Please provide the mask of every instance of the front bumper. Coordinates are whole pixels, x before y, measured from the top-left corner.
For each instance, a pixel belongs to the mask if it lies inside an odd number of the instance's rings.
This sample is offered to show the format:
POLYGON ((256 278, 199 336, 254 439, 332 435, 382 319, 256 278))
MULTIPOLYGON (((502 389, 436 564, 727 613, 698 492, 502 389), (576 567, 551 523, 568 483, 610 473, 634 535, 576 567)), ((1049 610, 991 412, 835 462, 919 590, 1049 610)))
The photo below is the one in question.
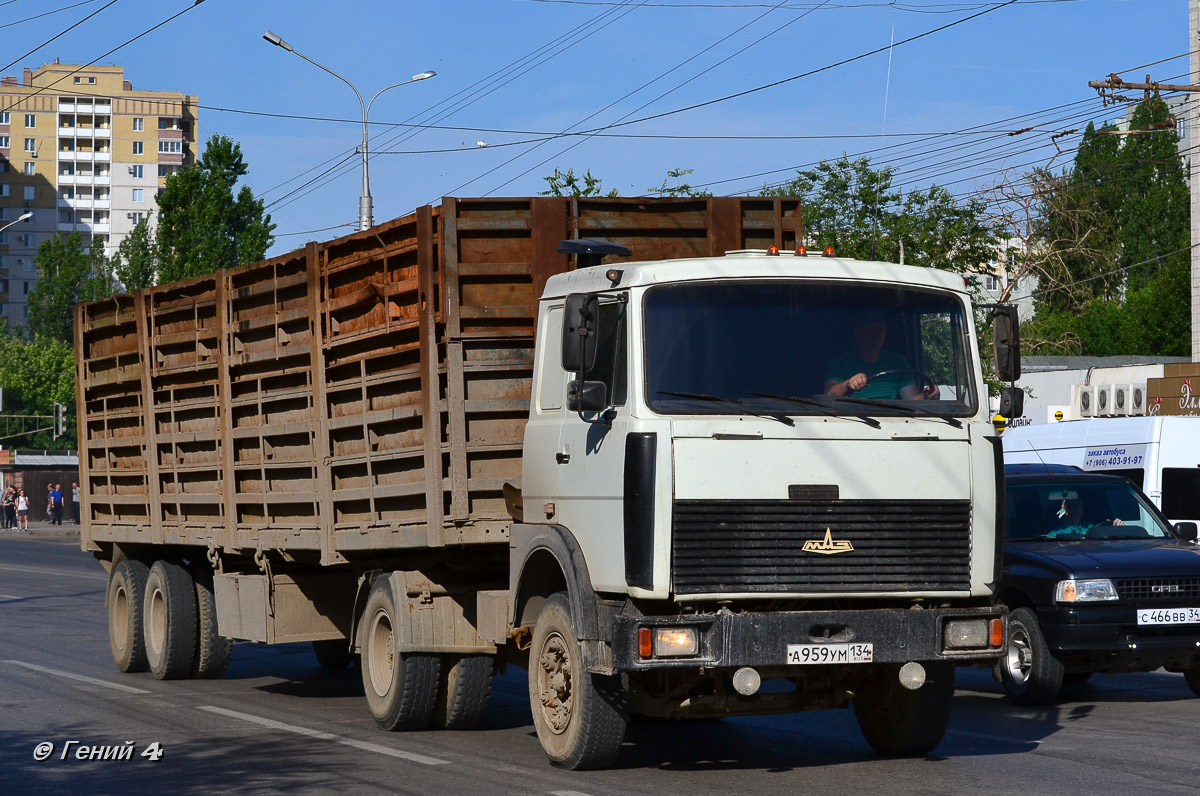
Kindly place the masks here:
MULTIPOLYGON (((1200 659, 1200 625, 1137 625, 1137 606, 1117 603, 1053 608, 1038 612, 1041 629, 1049 647, 1060 654, 1083 653, 1107 653, 1117 659, 1170 662, 1200 659)), ((1140 606, 1157 608, 1162 606, 1140 606)))
POLYGON ((874 663, 904 663, 910 661, 949 661, 957 663, 991 662, 1004 652, 1003 646, 984 649, 946 650, 944 642, 946 623, 953 620, 975 620, 1006 619, 1007 611, 999 606, 944 609, 879 609, 832 611, 783 611, 616 618, 612 649, 615 670, 638 671, 665 668, 787 666, 788 644, 872 643, 874 663), (699 655, 683 658, 642 658, 638 648, 638 629, 662 627, 695 627, 699 638, 699 655))

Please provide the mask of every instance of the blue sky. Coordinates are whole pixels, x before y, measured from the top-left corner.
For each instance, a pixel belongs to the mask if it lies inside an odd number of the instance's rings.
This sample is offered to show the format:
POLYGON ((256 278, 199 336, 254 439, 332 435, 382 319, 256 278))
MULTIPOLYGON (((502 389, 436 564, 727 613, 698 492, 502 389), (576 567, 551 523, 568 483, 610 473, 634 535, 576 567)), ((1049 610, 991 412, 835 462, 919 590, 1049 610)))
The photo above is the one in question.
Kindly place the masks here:
MULTIPOLYGON (((265 198, 278 228, 273 254, 348 232, 356 218, 361 176, 353 151, 361 135, 359 103, 345 84, 260 38, 270 28, 304 54, 347 77, 366 95, 429 68, 439 76, 384 93, 372 108, 371 182, 377 224, 447 195, 534 195, 555 167, 591 172, 623 195, 643 195, 673 168, 693 168, 687 180, 720 194, 753 192, 821 159, 875 150, 873 161, 898 167, 897 182, 906 187, 939 182, 961 195, 981 188, 999 169, 1049 161, 1052 134, 1124 113, 1103 106, 1087 83, 1127 69, 1126 79, 1188 83, 1186 58, 1136 69, 1189 51, 1186 0, 1021 0, 1009 5, 958 0, 838 0, 689 2, 682 0, 616 2, 513 0, 414 3, 206 0, 182 16, 99 62, 121 64, 136 89, 184 91, 199 96, 200 139, 219 132, 240 142, 250 168, 248 184, 265 198), (595 128, 685 108, 822 68, 812 76, 706 106, 608 130, 637 137, 558 138, 533 148, 539 133, 595 128), (888 45, 994 8, 978 17, 890 50, 888 45), (393 125, 413 122, 471 129, 409 131, 393 125), (235 111, 329 117, 345 121, 259 116, 235 111), (916 134, 948 133, 978 126, 981 132, 930 139, 916 134), (880 48, 884 51, 835 68, 823 68, 880 48), (1011 138, 1003 132, 1032 125, 1037 129, 1011 138), (303 187, 344 159, 343 166, 303 187)), ((84 64, 190 5, 186 0, 120 0, 4 71, 9 75, 53 61, 84 64)), ((56 35, 109 1, 0 0, 7 62, 56 35)), ((1058 140, 1068 150, 1074 135, 1058 140)))

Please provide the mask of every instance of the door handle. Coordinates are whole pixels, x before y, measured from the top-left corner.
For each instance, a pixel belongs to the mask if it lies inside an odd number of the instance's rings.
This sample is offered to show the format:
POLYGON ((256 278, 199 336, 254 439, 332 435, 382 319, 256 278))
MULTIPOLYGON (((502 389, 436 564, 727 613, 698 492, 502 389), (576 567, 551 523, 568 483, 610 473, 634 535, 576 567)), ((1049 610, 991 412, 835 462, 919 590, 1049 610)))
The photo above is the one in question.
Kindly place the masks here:
POLYGON ((555 455, 556 462, 561 465, 569 463, 570 459, 570 454, 568 453, 560 452, 555 455))

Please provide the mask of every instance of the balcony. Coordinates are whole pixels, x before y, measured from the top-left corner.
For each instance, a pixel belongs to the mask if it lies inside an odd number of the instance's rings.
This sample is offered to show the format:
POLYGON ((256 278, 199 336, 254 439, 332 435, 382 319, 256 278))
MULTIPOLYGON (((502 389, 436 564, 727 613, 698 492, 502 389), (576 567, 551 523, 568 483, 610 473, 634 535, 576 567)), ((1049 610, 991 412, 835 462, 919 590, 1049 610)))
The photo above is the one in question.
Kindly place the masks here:
POLYGON ((111 208, 111 200, 108 198, 94 198, 92 206, 98 210, 107 210, 111 208))
POLYGON ((111 139, 111 128, 92 128, 94 137, 98 139, 111 139))
POLYGON ((76 226, 74 223, 64 222, 59 222, 57 225, 57 232, 69 233, 76 230, 76 226))
POLYGON ((73 185, 77 184, 77 175, 73 174, 60 174, 57 177, 57 184, 61 186, 73 185))
POLYGON ((94 153, 94 160, 97 162, 111 162, 112 157, 111 152, 107 151, 99 151, 94 153))
POLYGON ((110 225, 107 221, 95 223, 91 227, 91 231, 95 234, 106 234, 110 232, 110 225))

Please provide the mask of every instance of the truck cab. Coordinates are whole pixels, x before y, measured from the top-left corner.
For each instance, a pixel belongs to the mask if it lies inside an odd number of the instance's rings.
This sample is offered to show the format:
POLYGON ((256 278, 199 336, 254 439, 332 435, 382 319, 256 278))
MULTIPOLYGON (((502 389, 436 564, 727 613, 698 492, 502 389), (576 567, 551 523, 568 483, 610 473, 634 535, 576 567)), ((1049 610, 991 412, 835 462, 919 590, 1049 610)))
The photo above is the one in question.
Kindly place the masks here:
MULTIPOLYGON (((532 628, 531 698, 557 656, 539 645, 539 614, 559 591, 574 620, 581 666, 594 678, 627 678, 630 710, 650 716, 707 716, 839 706, 853 701, 868 741, 886 753, 924 753, 939 742, 948 719, 954 664, 994 661, 1003 649, 1003 610, 990 604, 1000 570, 997 522, 1004 500, 1000 448, 989 418, 969 299, 962 277, 930 269, 833 257, 744 250, 719 257, 588 267, 550 278, 540 302, 531 405, 524 441, 521 521, 511 528, 512 625, 532 628), (880 718, 900 705, 925 716, 902 729, 880 718), (773 677, 793 682, 791 693, 759 693, 760 682, 773 677)), ((544 745, 565 694, 534 704, 535 722, 544 745)))

